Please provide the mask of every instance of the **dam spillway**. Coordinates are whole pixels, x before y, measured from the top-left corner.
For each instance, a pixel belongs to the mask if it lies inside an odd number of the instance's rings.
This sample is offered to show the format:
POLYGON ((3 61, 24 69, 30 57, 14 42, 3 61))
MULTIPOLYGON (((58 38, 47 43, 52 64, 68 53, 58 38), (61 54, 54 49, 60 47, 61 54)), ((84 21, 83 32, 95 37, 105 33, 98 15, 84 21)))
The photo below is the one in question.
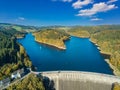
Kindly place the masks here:
POLYGON ((55 90, 112 90, 113 83, 117 82, 120 83, 120 77, 115 76, 111 75, 102 74, 96 73, 87 72, 71 71, 52 71, 50 72, 43 72, 41 73, 43 77, 47 77, 54 82, 54 86, 55 90))

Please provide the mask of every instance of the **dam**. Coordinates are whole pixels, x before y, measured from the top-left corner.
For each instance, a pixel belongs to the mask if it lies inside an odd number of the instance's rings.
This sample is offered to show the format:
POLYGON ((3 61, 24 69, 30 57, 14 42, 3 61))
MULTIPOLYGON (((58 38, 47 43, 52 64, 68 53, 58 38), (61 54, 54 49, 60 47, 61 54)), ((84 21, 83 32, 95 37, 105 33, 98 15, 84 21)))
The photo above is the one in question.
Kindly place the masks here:
MULTIPOLYGON (((113 84, 113 83, 117 82, 120 83, 120 77, 115 76, 111 75, 103 74, 88 72, 74 71, 52 71, 48 72, 42 72, 40 73, 44 78, 47 77, 52 81, 54 82, 54 86, 55 90, 112 90, 113 84)), ((38 74, 37 71, 36 74, 38 74)))

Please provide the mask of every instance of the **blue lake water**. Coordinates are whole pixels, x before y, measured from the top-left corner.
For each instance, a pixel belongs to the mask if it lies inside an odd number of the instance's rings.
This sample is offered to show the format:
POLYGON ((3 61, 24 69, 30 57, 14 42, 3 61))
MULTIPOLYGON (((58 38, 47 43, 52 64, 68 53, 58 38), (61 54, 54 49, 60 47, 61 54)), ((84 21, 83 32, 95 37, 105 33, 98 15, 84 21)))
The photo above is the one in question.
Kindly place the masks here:
POLYGON ((32 61, 33 65, 36 67, 38 71, 49 71, 62 70, 66 70, 83 71, 95 72, 109 74, 113 74, 112 71, 109 66, 104 60, 104 59, 101 55, 99 51, 95 45, 89 41, 89 38, 83 38, 73 37, 72 35, 71 39, 65 42, 67 49, 63 51, 64 50, 59 50, 55 48, 53 48, 49 46, 44 45, 36 42, 34 36, 33 37, 31 33, 27 34, 25 38, 21 39, 18 39, 18 42, 22 44, 24 47, 27 53, 32 61))

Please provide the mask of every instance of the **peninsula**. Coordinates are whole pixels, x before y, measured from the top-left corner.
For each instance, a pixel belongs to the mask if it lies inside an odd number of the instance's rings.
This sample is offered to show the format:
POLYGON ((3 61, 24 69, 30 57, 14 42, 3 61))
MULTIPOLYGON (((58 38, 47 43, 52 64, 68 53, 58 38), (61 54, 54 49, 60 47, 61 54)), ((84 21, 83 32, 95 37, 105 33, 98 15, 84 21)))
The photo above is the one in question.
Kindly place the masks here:
POLYGON ((65 44, 63 43, 70 38, 70 35, 62 31, 60 31, 52 29, 46 29, 48 30, 44 30, 38 31, 32 34, 35 36, 35 40, 40 43, 41 43, 52 46, 58 48, 62 50, 65 50, 66 48, 65 44))

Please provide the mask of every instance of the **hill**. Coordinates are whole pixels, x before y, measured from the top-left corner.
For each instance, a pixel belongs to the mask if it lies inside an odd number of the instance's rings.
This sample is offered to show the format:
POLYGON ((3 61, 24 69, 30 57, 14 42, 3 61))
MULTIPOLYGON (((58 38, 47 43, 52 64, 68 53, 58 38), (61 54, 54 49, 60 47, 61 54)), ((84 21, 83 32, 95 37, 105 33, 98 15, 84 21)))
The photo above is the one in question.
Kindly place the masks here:
POLYGON ((27 54, 26 53, 25 49, 19 44, 17 43, 16 34, 19 34, 20 35, 24 33, 20 32, 19 32, 13 29, 6 29, 0 28, 0 80, 5 79, 3 78, 9 77, 11 73, 21 68, 26 67, 32 67, 32 63, 29 58, 27 54))
POLYGON ((34 31, 38 30, 38 28, 33 26, 29 26, 21 25, 14 24, 4 23, 0 23, 0 28, 3 29, 10 30, 8 29, 13 29, 19 32, 34 32, 34 31))
POLYGON ((34 37, 35 35, 35 40, 38 42, 52 46, 56 47, 60 49, 66 49, 66 46, 64 45, 64 41, 70 38, 69 34, 65 33, 65 32, 52 29, 46 29, 48 30, 43 30, 33 33, 34 37))
POLYGON ((120 25, 102 25, 100 26, 81 26, 73 27, 69 30, 67 32, 72 35, 74 35, 80 37, 90 37, 91 41, 94 43, 98 46, 99 46, 101 51, 100 51, 102 55, 103 55, 105 59, 110 59, 108 60, 107 61, 111 67, 114 71, 114 75, 115 74, 120 76, 120 58, 119 60, 120 54, 120 25))

